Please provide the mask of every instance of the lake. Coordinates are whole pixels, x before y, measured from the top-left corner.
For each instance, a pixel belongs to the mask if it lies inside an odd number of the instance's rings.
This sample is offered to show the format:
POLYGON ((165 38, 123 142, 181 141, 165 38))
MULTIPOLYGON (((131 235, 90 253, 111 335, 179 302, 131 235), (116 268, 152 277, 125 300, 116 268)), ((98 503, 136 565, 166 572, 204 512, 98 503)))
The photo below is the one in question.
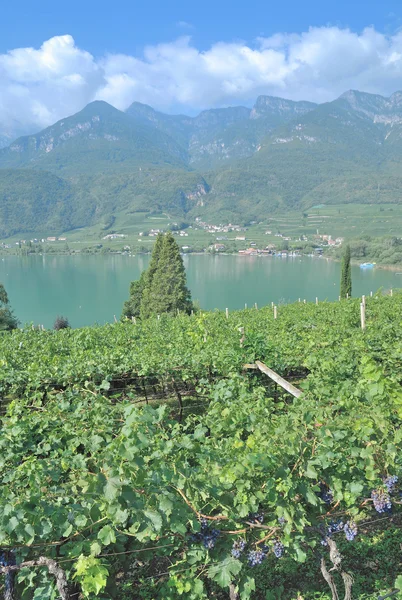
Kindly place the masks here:
MULTIPOLYGON (((23 257, 11 256, 0 259, 0 281, 5 285, 14 313, 22 323, 42 324, 48 328, 52 326, 57 315, 66 316, 74 327, 114 321, 114 315, 119 318, 123 303, 127 299, 130 281, 138 279, 140 272, 148 266, 150 255, 125 256, 121 255, 83 255, 61 256, 44 255, 23 257)), ((308 301, 338 299, 339 292, 340 264, 323 258, 293 258, 223 255, 184 255, 184 261, 187 271, 188 282, 193 297, 203 309, 239 309, 248 306, 297 301, 299 297, 308 301)), ((378 269, 362 270, 358 267, 352 267, 353 295, 368 295, 382 287, 388 289, 402 286, 402 276, 392 271, 378 269)))

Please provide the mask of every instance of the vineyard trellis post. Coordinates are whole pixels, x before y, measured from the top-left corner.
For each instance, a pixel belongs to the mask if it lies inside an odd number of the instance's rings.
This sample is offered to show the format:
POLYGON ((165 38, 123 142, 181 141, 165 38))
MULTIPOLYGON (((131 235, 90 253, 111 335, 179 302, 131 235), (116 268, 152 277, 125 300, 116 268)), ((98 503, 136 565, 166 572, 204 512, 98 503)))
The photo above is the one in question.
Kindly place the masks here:
POLYGON ((361 325, 361 329, 364 330, 365 330, 366 325, 365 314, 365 303, 361 302, 363 303, 360 303, 360 307, 361 325))

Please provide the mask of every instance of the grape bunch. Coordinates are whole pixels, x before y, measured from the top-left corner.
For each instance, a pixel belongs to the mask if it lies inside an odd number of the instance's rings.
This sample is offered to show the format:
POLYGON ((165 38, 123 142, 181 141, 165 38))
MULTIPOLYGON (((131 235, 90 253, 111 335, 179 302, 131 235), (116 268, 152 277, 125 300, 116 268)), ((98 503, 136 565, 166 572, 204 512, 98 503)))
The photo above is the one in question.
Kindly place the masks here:
POLYGON ((281 558, 283 554, 285 549, 283 544, 278 540, 274 542, 273 547, 273 551, 276 557, 277 558, 281 558))
POLYGON ((264 517, 263 513, 255 512, 257 513, 249 513, 249 514, 246 520, 248 522, 256 524, 262 524, 264 520, 264 517))
POLYGON ((357 524, 351 521, 348 521, 344 526, 344 530, 345 536, 348 541, 353 541, 357 534, 357 524))
POLYGON ((267 554, 267 550, 268 550, 266 546, 263 546, 263 547, 256 550, 253 550, 248 553, 248 559, 249 565, 253 567, 261 564, 267 554))
POLYGON ((280 517, 278 518, 278 522, 280 525, 284 525, 286 523, 286 519, 284 517, 280 517))
POLYGON ((323 501, 323 502, 327 504, 331 504, 332 503, 334 499, 333 492, 326 484, 320 483, 320 491, 318 495, 323 501))
POLYGON ((343 521, 331 521, 328 526, 327 528, 327 532, 330 537, 333 533, 337 533, 344 530, 344 525, 343 521))
POLYGON ((192 541, 203 544, 205 548, 209 550, 214 548, 216 541, 220 534, 219 530, 211 528, 210 527, 206 519, 201 519, 200 523, 201 525, 201 531, 196 533, 191 536, 192 541))
POLYGON ((231 552, 232 556, 237 559, 240 558, 240 557, 246 546, 246 542, 243 540, 235 540, 233 544, 231 552))
POLYGON ((375 510, 379 513, 391 512, 392 508, 391 499, 389 493, 380 489, 371 491, 371 498, 372 498, 375 510))
MULTIPOLYGON (((0 566, 4 567, 9 566, 15 565, 16 563, 15 557, 13 552, 4 552, 0 554, 0 566)), ((9 571, 5 575, 5 589, 6 593, 5 597, 9 597, 12 593, 14 586, 14 573, 9 571), (8 596, 7 591, 9 594, 8 596)))
POLYGON ((398 476, 389 476, 383 479, 383 481, 385 486, 390 494, 394 491, 396 486, 398 482, 398 476))

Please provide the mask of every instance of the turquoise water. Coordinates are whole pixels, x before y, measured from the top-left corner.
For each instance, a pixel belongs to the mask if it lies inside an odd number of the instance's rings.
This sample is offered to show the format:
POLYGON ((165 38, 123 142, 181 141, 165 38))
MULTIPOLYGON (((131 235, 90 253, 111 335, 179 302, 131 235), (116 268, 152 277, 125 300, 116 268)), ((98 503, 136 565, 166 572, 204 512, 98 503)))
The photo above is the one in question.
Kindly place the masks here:
MULTIPOLYGON (((42 324, 46 327, 51 327, 57 314, 67 316, 73 327, 109 322, 120 315, 123 303, 127 298, 130 281, 138 278, 140 273, 149 264, 149 255, 132 256, 115 255, 105 256, 50 256, 22 257, 12 256, 0 260, 0 280, 5 286, 15 313, 22 323, 42 324)), ((337 299, 339 292, 340 264, 323 258, 294 258, 237 256, 185 255, 184 260, 187 271, 188 282, 193 297, 203 309, 239 309, 248 306, 297 301, 299 297, 308 301, 337 299)), ((358 267, 352 267, 353 295, 369 294, 380 288, 402 287, 402 275, 396 275, 394 271, 375 269, 362 270, 358 267)))

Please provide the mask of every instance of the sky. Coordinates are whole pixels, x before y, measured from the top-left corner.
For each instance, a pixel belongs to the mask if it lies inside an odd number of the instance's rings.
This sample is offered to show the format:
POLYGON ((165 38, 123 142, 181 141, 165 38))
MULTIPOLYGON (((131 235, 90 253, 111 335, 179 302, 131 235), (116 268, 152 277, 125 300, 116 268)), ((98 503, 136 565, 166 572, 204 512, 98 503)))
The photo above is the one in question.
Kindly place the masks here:
POLYGON ((0 26, 0 133, 8 130, 41 128, 78 111, 93 100, 105 100, 123 111, 134 101, 144 102, 164 112, 194 114, 206 108, 239 105, 251 106, 259 94, 322 102, 331 101, 349 88, 388 96, 402 87, 402 3, 398 0, 319 0, 289 0, 285 2, 266 0, 229 1, 225 0, 145 0, 139 1, 47 0, 7 0, 2 6, 0 26))

